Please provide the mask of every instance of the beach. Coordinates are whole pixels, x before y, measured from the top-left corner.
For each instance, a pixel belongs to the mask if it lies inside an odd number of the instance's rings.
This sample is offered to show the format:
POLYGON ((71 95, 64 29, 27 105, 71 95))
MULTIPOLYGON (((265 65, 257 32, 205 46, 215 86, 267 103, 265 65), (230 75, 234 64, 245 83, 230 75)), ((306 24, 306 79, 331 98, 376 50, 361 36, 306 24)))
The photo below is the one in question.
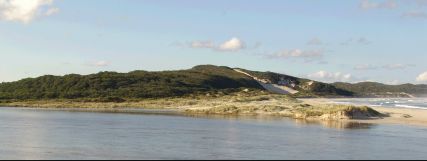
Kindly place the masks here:
POLYGON ((297 119, 345 121, 354 121, 368 123, 375 123, 411 125, 427 126, 427 110, 418 109, 381 107, 375 106, 336 103, 336 100, 323 98, 315 99, 297 99, 284 95, 265 94, 259 95, 254 95, 250 93, 239 93, 234 95, 216 96, 200 96, 189 98, 174 98, 141 100, 136 100, 124 102, 89 102, 74 100, 48 100, 26 101, 18 101, 0 104, 3 107, 17 107, 65 110, 76 109, 90 111, 120 111, 132 109, 145 109, 172 110, 183 113, 190 114, 215 115, 266 115, 286 117, 297 119))
POLYGON ((382 113, 389 115, 388 117, 384 117, 384 118, 372 121, 364 121, 367 122, 381 123, 394 124, 401 124, 412 125, 423 126, 427 126, 427 110, 417 109, 397 108, 378 107, 374 107, 372 108, 382 113))
MULTIPOLYGON (((367 105, 370 107, 381 113, 387 115, 381 118, 370 120, 358 120, 356 121, 367 123, 372 123, 393 124, 413 125, 422 126, 427 126, 427 110, 423 109, 410 108, 396 107, 389 107, 371 106, 367 105)), ((335 103, 333 99, 315 98, 317 99, 299 99, 307 103, 312 104, 333 104, 335 103)))

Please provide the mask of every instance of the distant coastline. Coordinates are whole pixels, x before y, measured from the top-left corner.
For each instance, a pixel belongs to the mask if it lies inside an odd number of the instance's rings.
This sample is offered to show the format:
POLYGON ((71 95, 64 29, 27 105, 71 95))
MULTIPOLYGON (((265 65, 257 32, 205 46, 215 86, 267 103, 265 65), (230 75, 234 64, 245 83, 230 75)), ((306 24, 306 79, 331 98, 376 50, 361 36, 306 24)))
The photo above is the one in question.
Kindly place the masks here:
POLYGON ((29 78, 14 82, 0 83, 0 100, 48 100, 69 99, 73 100, 90 99, 97 99, 101 101, 137 99, 158 99, 174 97, 191 97, 192 95, 217 94, 230 94, 244 90, 248 90, 252 91, 256 90, 278 94, 285 94, 297 98, 304 98, 367 97, 416 97, 427 93, 427 85, 401 84, 403 85, 388 85, 372 82, 365 82, 353 84, 347 83, 325 83, 278 73, 253 71, 239 68, 232 68, 223 66, 207 65, 201 65, 185 70, 152 72, 139 70, 127 73, 109 72, 102 72, 94 74, 86 75, 71 74, 63 76, 56 76, 48 75, 35 78, 29 78))
POLYGON ((363 123, 397 124, 408 125, 427 126, 427 110, 402 108, 373 107, 352 105, 335 104, 331 99, 323 98, 296 99, 291 96, 266 93, 239 92, 231 95, 222 96, 210 95, 202 95, 191 97, 152 99, 134 100, 122 102, 96 102, 84 100, 38 100, 16 101, 6 101, 0 102, 0 107, 30 108, 37 109, 71 110, 86 111, 112 111, 147 110, 156 110, 162 113, 172 111, 183 114, 236 116, 239 115, 260 115, 286 117, 297 119, 331 121, 355 121, 363 123))
POLYGON ((416 125, 427 125, 427 110, 408 109, 359 106, 334 104, 328 99, 324 98, 312 99, 296 99, 286 95, 282 95, 266 93, 239 92, 231 95, 220 96, 210 95, 203 95, 191 97, 135 100, 122 102, 95 102, 79 100, 40 100, 12 101, 0 103, 0 107, 8 107, 63 110, 80 109, 92 111, 141 109, 162 110, 170 110, 186 114, 228 115, 265 115, 287 117, 297 119, 320 120, 340 121, 351 120, 360 122, 375 123, 415 124, 416 125))
POLYGON ((158 109, 177 110, 184 113, 203 114, 236 115, 274 115, 299 119, 342 120, 383 120, 387 118, 401 117, 407 120, 418 118, 418 115, 386 110, 375 107, 336 104, 320 99, 298 99, 302 98, 347 98, 370 97, 414 97, 418 94, 427 93, 427 85, 417 85, 407 84, 394 86, 371 82, 353 84, 345 83, 324 83, 277 73, 252 71, 244 69, 210 65, 202 65, 186 70, 157 72, 137 71, 127 73, 105 72, 88 75, 44 76, 36 78, 0 84, 0 106, 7 107, 49 108, 62 109, 122 109, 126 108, 145 109, 158 109))

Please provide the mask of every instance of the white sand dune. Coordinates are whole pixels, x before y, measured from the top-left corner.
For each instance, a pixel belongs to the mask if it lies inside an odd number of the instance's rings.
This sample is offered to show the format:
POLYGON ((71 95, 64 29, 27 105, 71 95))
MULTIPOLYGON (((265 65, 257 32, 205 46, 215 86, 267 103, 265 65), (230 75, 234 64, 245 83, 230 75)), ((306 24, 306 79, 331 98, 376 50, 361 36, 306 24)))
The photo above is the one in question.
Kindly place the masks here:
POLYGON ((282 94, 295 94, 299 92, 299 91, 293 89, 289 87, 276 84, 269 83, 269 81, 268 80, 260 79, 257 77, 251 75, 243 71, 236 69, 234 69, 236 72, 244 74, 252 78, 258 82, 262 87, 269 91, 273 93, 282 94))

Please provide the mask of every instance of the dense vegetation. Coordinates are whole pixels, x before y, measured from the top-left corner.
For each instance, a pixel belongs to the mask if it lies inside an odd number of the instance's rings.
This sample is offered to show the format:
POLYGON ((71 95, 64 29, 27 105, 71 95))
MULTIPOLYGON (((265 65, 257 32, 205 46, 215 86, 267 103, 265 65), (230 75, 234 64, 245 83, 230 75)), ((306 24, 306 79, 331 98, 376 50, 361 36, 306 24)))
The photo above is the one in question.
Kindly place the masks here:
POLYGON ((340 82, 331 84, 338 88, 354 92, 355 93, 359 96, 366 96, 385 95, 389 95, 395 93, 393 94, 405 93, 413 95, 417 95, 419 96, 427 94, 427 85, 401 84, 403 85, 387 85, 379 83, 373 82, 365 82, 353 84, 340 82))
MULTIPOLYGON (((156 72, 140 71, 135 71, 127 73, 107 72, 101 72, 96 74, 86 75, 81 75, 73 74, 62 76, 55 76, 49 75, 36 78, 29 78, 14 82, 4 83, 0 83, 0 101, 14 99, 20 100, 33 99, 95 99, 102 102, 122 102, 128 99, 178 97, 193 94, 220 93, 224 94, 241 91, 246 88, 254 91, 265 90, 255 80, 228 67, 223 67, 208 65, 204 65, 185 70, 156 72)), ((268 80, 272 83, 279 84, 285 82, 300 92, 294 96, 299 97, 326 97, 349 96, 373 96, 372 93, 381 94, 392 92, 403 92, 411 94, 418 94, 427 93, 427 85, 415 85, 409 84, 393 86, 376 83, 360 83, 356 84, 340 83, 328 84, 281 74, 270 72, 258 72, 241 69, 239 69, 259 78, 268 80)))
POLYGON ((230 91, 237 90, 241 88, 260 89, 262 88, 257 82, 226 67, 206 66, 198 66, 188 70, 158 72, 136 71, 128 73, 104 72, 84 76, 75 74, 63 76, 44 76, 37 78, 26 79, 15 82, 0 84, 0 99, 54 99, 63 98, 67 99, 84 98, 154 98, 180 96, 193 93, 219 90, 226 91, 230 91))

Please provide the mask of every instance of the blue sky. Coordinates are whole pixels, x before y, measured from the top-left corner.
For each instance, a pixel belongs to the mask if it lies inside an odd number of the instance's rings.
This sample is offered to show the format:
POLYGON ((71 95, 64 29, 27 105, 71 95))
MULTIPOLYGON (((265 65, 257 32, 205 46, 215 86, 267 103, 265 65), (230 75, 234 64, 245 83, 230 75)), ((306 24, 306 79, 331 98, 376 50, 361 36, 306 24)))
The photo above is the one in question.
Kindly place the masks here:
POLYGON ((390 84, 411 83, 427 83, 427 0, 265 0, 261 1, 229 0, 107 0, 0 0, 0 55, 2 59, 0 66, 0 82, 13 81, 28 77, 35 77, 47 74, 60 75, 73 73, 88 74, 103 71, 113 71, 126 72, 134 70, 147 70, 154 71, 163 70, 186 69, 199 64, 210 64, 244 68, 262 71, 271 71, 328 82, 341 81, 349 82, 376 81, 390 84))

